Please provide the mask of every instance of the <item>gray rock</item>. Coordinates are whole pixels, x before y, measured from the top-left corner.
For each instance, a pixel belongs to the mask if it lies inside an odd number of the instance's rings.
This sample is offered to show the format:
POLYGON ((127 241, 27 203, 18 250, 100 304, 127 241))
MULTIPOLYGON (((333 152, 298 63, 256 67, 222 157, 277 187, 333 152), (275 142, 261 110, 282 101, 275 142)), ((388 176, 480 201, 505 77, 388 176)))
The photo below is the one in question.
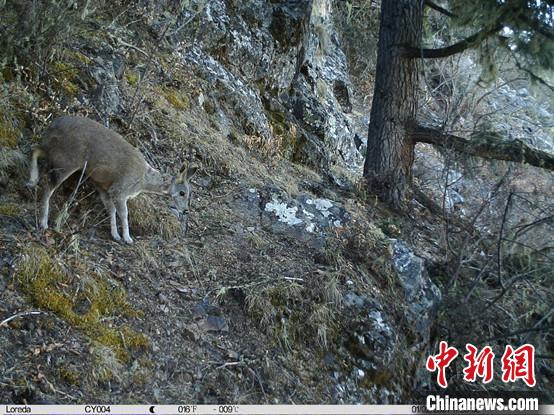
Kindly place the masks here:
POLYGON ((344 294, 344 303, 346 307, 361 308, 367 303, 367 297, 363 296, 361 296, 351 291, 344 294))
POLYGON ((273 232, 288 234, 299 240, 307 242, 316 247, 322 247, 330 230, 343 227, 351 218, 342 205, 337 202, 323 198, 316 198, 307 194, 300 194, 295 198, 291 198, 285 193, 274 187, 267 187, 262 189, 251 188, 246 190, 234 201, 236 208, 242 210, 251 215, 260 218, 264 226, 270 226, 273 232))
POLYGON ((205 79, 212 84, 213 88, 207 95, 207 100, 213 104, 219 119, 225 130, 233 131, 229 128, 230 120, 235 120, 233 127, 237 130, 250 135, 259 135, 269 143, 272 139, 272 135, 267 117, 264 110, 260 95, 257 89, 247 83, 241 76, 235 75, 197 45, 195 45, 183 52, 182 56, 185 63, 193 68, 199 76, 205 79))
POLYGON ((414 326, 415 332, 419 334, 424 343, 429 337, 429 331, 436 311, 441 299, 441 294, 439 289, 430 279, 424 264, 424 260, 415 255, 405 242, 400 240, 392 240, 393 248, 393 255, 392 260, 394 268, 399 278, 399 281, 404 290, 404 295, 405 303, 408 304, 408 313, 407 317, 414 326))
POLYGON ((230 330, 227 321, 221 314, 221 310, 216 306, 210 304, 206 301, 201 301, 194 306, 192 312, 195 323, 196 324, 187 326, 185 331, 184 336, 192 340, 198 339, 199 332, 210 333, 226 333, 230 330))
MULTIPOLYGON (((365 137, 368 125, 359 121, 360 116, 352 114, 351 85, 347 69, 346 57, 339 44, 332 17, 331 0, 316 1, 310 8, 310 2, 258 0, 243 2, 209 1, 193 0, 172 25, 178 28, 169 30, 169 41, 175 45, 192 45, 181 48, 180 53, 185 64, 208 82, 210 89, 204 92, 203 107, 213 114, 223 134, 232 135, 235 131, 260 137, 270 145, 275 131, 291 124, 296 126, 296 135, 287 145, 293 146, 284 152, 299 161, 327 170, 328 164, 338 162, 355 167, 361 167, 364 158, 354 140, 354 136, 365 137), (184 24, 191 21, 195 24, 184 24)), ((162 17, 152 23, 152 30, 158 33, 171 17, 162 17)))
POLYGON ((226 320, 222 317, 216 316, 209 316, 205 319, 205 323, 200 325, 207 331, 210 332, 228 332, 229 330, 228 324, 226 320))
POLYGON ((124 65, 123 58, 111 52, 101 52, 94 60, 94 64, 89 69, 91 77, 96 81, 96 87, 92 94, 95 107, 105 123, 107 124, 111 116, 118 113, 121 109, 121 93, 119 89, 119 78, 123 75, 124 65))

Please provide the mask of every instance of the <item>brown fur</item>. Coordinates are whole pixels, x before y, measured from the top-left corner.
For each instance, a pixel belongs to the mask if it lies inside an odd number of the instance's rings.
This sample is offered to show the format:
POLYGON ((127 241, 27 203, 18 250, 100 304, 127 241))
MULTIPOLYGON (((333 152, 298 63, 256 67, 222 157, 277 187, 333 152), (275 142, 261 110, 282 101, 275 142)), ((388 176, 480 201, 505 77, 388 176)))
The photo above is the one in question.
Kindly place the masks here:
POLYGON ((95 183, 102 199, 111 216, 111 228, 114 239, 119 240, 115 216, 117 211, 123 226, 123 239, 128 243, 132 243, 128 229, 126 201, 142 192, 169 194, 175 199, 175 208, 180 216, 186 216, 190 203, 190 188, 189 179, 197 169, 189 168, 189 160, 186 161, 184 170, 171 180, 165 180, 160 172, 150 166, 139 151, 118 134, 95 121, 86 118, 73 116, 64 116, 55 120, 44 134, 42 143, 33 149, 29 187, 38 183, 38 172, 37 159, 42 156, 47 159, 49 167, 49 177, 43 198, 43 214, 41 220, 41 228, 48 228, 49 199, 56 188, 71 175, 77 171, 85 169, 86 176, 95 183))

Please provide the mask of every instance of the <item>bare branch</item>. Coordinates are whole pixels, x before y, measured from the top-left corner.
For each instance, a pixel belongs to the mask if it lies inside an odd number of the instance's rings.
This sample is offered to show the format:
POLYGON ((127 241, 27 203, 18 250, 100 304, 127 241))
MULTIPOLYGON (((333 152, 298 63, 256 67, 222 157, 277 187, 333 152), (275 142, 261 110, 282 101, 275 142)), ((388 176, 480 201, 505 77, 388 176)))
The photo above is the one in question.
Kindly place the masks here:
POLYGON ((13 320, 18 318, 33 315, 49 314, 47 312, 41 311, 26 311, 24 312, 20 312, 5 319, 0 322, 0 327, 7 326, 8 323, 13 320))
POLYGON ((550 89, 552 91, 554 91, 554 86, 550 84, 541 77, 529 69, 523 66, 519 61, 513 52, 512 53, 513 58, 514 56, 515 63, 518 69, 528 74, 530 78, 534 81, 539 83, 550 89))
POLYGON ((448 57, 479 45, 485 38, 489 37, 502 29, 502 24, 498 24, 491 28, 484 29, 452 45, 442 48, 430 49, 407 46, 401 47, 403 56, 409 58, 418 58, 431 59, 448 57))
POLYGON ((425 0, 425 5, 434 10, 449 17, 455 17, 455 14, 430 0, 425 0))
POLYGON ((530 146, 522 140, 516 139, 509 141, 485 136, 469 139, 442 132, 436 129, 422 126, 414 123, 408 127, 410 138, 415 142, 426 143, 453 149, 459 152, 478 157, 490 159, 517 162, 531 165, 549 170, 554 170, 554 154, 534 148, 530 146))

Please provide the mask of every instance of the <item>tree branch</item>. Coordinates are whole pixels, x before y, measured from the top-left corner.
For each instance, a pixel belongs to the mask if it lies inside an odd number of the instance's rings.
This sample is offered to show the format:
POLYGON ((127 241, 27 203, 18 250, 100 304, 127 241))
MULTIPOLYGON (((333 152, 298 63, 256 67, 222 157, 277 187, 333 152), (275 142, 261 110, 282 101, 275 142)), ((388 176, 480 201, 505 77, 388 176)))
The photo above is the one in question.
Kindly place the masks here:
POLYGON ((459 152, 478 157, 489 159, 509 161, 522 163, 550 170, 554 170, 554 154, 531 147, 523 141, 519 139, 508 141, 501 140, 485 136, 481 136, 477 138, 469 139, 442 132, 436 129, 422 126, 414 123, 408 127, 410 137, 415 143, 420 142, 453 149, 459 152))
POLYGON ((515 63, 518 69, 528 74, 531 79, 543 85, 548 88, 552 91, 554 91, 554 86, 549 84, 548 82, 538 75, 529 69, 523 66, 519 61, 514 53, 512 52, 511 54, 515 61, 515 63))
POLYGON ((455 14, 437 4, 430 0, 425 0, 425 5, 434 10, 449 17, 455 17, 455 14))
POLYGON ((493 27, 488 29, 484 29, 452 45, 446 47, 433 49, 420 48, 409 46, 405 46, 401 47, 401 52, 405 58, 421 58, 428 59, 443 58, 462 52, 467 49, 475 47, 486 38, 501 30, 503 26, 498 24, 493 27))
POLYGON ((554 33, 550 27, 542 25, 537 19, 534 19, 530 17, 523 15, 521 17, 524 22, 530 26, 533 30, 547 38, 551 40, 554 40, 554 33))

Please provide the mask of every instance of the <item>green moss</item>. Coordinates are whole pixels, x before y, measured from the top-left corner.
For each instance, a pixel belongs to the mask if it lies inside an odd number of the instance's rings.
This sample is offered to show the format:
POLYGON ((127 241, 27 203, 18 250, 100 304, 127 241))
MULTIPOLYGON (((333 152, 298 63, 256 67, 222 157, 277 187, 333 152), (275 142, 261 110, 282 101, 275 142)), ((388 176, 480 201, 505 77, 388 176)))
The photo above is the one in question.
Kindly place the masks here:
POLYGON ((0 147, 14 148, 17 147, 20 135, 19 131, 14 128, 8 123, 4 121, 0 117, 0 147))
POLYGON ((79 386, 80 384, 81 375, 76 368, 67 366, 63 366, 59 368, 58 367, 58 371, 59 377, 69 384, 75 386, 79 386))
POLYGON ((91 275, 84 282, 84 286, 78 289, 73 293, 68 292, 72 284, 72 278, 52 258, 49 252, 45 248, 38 246, 31 246, 25 250, 19 263, 16 279, 21 289, 35 306, 51 311, 66 321, 71 325, 79 329, 96 342, 112 349, 119 360, 125 361, 129 359, 131 351, 143 348, 148 345, 148 340, 143 334, 135 332, 130 328, 126 326, 115 328, 108 326, 105 322, 107 318, 116 315, 136 316, 140 314, 127 302, 124 290, 120 287, 112 287, 103 277, 96 275, 91 275), (75 312, 76 305, 84 302, 90 304, 88 310, 84 313, 75 312))
POLYGON ((188 108, 189 104, 189 100, 187 96, 174 89, 169 88, 165 88, 161 91, 164 97, 175 109, 180 110, 184 110, 188 108))
POLYGON ((65 92, 67 95, 73 96, 77 94, 79 90, 78 86, 74 82, 78 75, 78 69, 74 66, 65 62, 60 61, 52 62, 53 77, 58 88, 65 92))
POLYGON ((78 69, 73 66, 65 62, 60 61, 56 61, 52 63, 52 66, 55 72, 54 75, 58 75, 62 74, 66 79, 68 79, 72 80, 76 78, 78 74, 78 69))
POLYGON ((0 206, 0 215, 8 216, 13 217, 18 216, 20 212, 20 205, 13 203, 1 203, 0 206))
POLYGON ((126 71, 125 73, 125 77, 127 81, 130 86, 134 86, 138 83, 139 77, 137 73, 133 71, 126 71))
POLYGON ((81 63, 88 66, 88 65, 92 64, 93 60, 78 51, 70 51, 69 53, 77 60, 81 63))
POLYGON ((8 65, 5 65, 2 70, 1 74, 0 79, 1 80, 8 82, 14 81, 16 77, 15 75, 12 67, 8 65))
POLYGON ((274 134, 279 135, 283 135, 288 133, 289 129, 286 123, 286 119, 284 114, 280 112, 273 111, 268 112, 268 117, 271 125, 273 129, 274 134))
POLYGON ((270 111, 266 114, 274 135, 278 140, 280 147, 280 153, 285 157, 293 161, 299 161, 303 143, 299 138, 294 127, 291 127, 287 122, 285 114, 277 111, 270 111))

